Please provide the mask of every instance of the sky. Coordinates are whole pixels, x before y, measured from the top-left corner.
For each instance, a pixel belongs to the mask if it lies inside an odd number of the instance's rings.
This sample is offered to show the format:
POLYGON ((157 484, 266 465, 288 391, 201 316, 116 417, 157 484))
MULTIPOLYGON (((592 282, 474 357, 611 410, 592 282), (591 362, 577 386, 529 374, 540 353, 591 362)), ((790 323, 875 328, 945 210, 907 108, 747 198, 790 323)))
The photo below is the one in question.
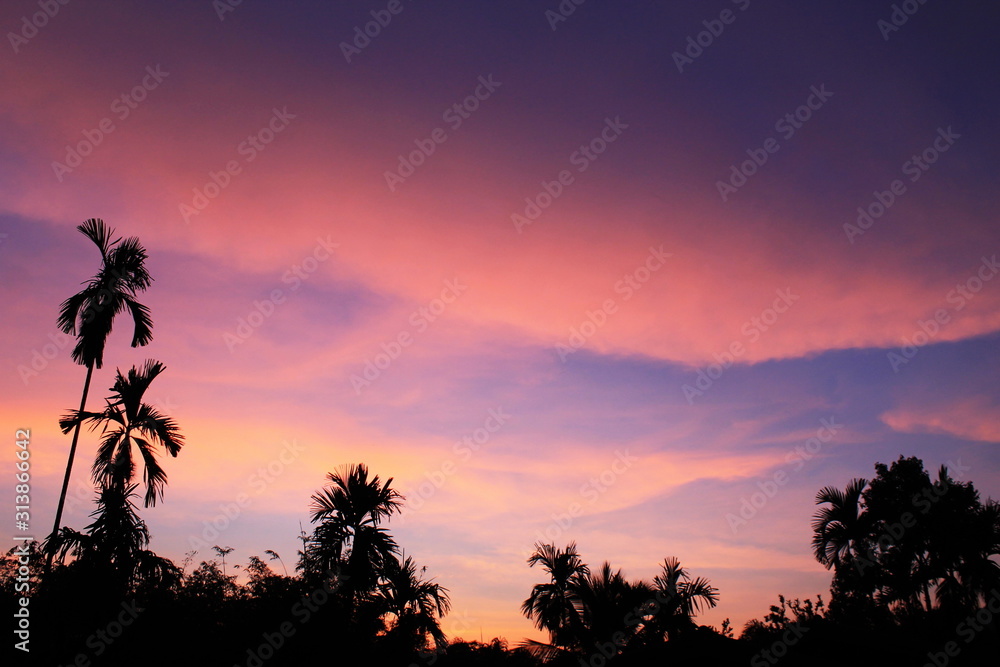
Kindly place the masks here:
MULTIPOLYGON (((451 638, 541 638, 519 606, 545 574, 525 562, 537 541, 576 545, 592 567, 608 560, 630 577, 651 579, 669 555, 720 589, 720 605, 698 619, 717 626, 761 617, 778 597, 826 597, 831 575, 811 555, 811 519, 819 489, 874 475, 873 464, 918 455, 931 471, 944 464, 987 496, 1000 497, 1000 230, 997 225, 998 7, 981 2, 543 1, 468 2, 52 1, 10 0, 0 10, 0 275, 4 318, 0 354, 0 421, 11 453, 16 429, 31 429, 32 531, 49 531, 71 439, 58 433, 57 418, 78 405, 85 370, 70 360, 71 340, 56 328, 57 306, 98 269, 100 256, 75 226, 94 216, 146 245, 153 284, 141 298, 154 314, 154 341, 131 349, 128 323, 119 319, 91 388, 91 407, 109 393, 115 371, 154 357, 167 366, 146 397, 177 420, 188 442, 177 458, 163 461, 170 481, 163 502, 143 512, 159 555, 212 559, 211 545, 231 546, 230 564, 274 549, 291 569, 312 496, 339 466, 363 462, 407 497, 404 513, 387 525, 407 552, 450 592, 454 610, 442 625, 451 638)), ((98 435, 83 432, 63 523, 82 529, 93 506, 88 472, 98 435)), ((13 484, 2 485, 0 499, 13 505, 13 484)))

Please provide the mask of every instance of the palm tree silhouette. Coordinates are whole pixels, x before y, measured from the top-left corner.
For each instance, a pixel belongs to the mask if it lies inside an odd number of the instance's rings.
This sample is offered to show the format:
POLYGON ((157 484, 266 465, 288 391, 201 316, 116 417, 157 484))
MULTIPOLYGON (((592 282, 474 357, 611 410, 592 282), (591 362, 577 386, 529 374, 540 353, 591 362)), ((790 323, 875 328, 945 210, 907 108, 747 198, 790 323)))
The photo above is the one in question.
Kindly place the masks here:
POLYGON ((665 558, 660 574, 654 577, 651 591, 659 605, 658 610, 653 614, 649 624, 650 630, 661 638, 672 639, 676 634, 692 630, 696 627, 692 618, 704 608, 713 608, 717 605, 719 597, 717 589, 710 584, 709 580, 703 577, 692 578, 676 557, 665 558))
POLYGON ((579 648, 586 652, 596 651, 598 645, 611 645, 620 648, 635 634, 639 624, 627 625, 625 620, 633 610, 639 609, 652 598, 648 585, 628 581, 619 570, 613 570, 610 562, 605 562, 598 570, 579 578, 574 586, 577 603, 582 621, 573 642, 579 648), (614 643, 613 638, 619 639, 614 643))
MULTIPOLYGON (((61 304, 58 323, 63 332, 78 336, 77 343, 72 352, 72 360, 88 368, 78 413, 84 411, 94 368, 100 369, 103 364, 104 349, 116 315, 127 309, 131 314, 134 324, 132 347, 143 346, 152 340, 152 322, 148 308, 135 300, 136 293, 145 290, 153 280, 145 268, 146 252, 136 237, 111 240, 115 229, 107 227, 102 219, 88 219, 76 228, 99 248, 102 258, 102 266, 96 275, 86 282, 83 290, 67 299, 61 304)), ((80 432, 78 424, 73 436, 53 527, 53 535, 59 530, 80 432)))
POLYGON ((814 534, 812 544, 815 558, 828 569, 842 570, 844 566, 858 559, 870 559, 871 520, 862 503, 864 490, 868 483, 866 479, 857 478, 852 480, 844 491, 831 487, 825 487, 816 496, 816 505, 829 504, 815 513, 812 525, 814 534))
POLYGON ((402 560, 391 558, 382 574, 376 597, 376 604, 382 614, 391 614, 395 619, 388 632, 399 637, 408 648, 423 649, 428 635, 432 638, 437 648, 442 650, 448 644, 438 619, 447 614, 451 606, 447 589, 432 581, 424 580, 418 574, 412 557, 407 556, 402 560))
POLYGON ((318 568, 313 574, 342 570, 345 575, 344 591, 352 608, 358 595, 366 595, 374 590, 380 574, 385 571, 399 548, 388 532, 380 524, 394 513, 399 512, 403 497, 391 487, 392 477, 383 484, 377 474, 369 479, 367 467, 363 464, 344 467, 327 475, 330 483, 311 497, 312 522, 320 522, 306 546, 304 562, 307 567, 318 568))
POLYGON ((97 499, 97 509, 89 515, 95 519, 82 533, 69 528, 63 528, 43 542, 43 550, 64 564, 68 556, 74 556, 73 566, 78 569, 86 580, 96 582, 114 599, 121 599, 142 589, 169 588, 179 583, 182 571, 168 559, 158 556, 147 548, 151 539, 146 524, 138 515, 133 499, 137 485, 125 485, 117 481, 101 486, 97 499))
POLYGON ((162 498, 168 476, 157 460, 155 451, 157 444, 175 458, 185 442, 174 420, 142 401, 143 397, 150 384, 165 368, 161 362, 149 360, 139 369, 133 366, 124 377, 119 369, 113 388, 114 394, 108 399, 106 409, 100 413, 76 411, 60 419, 60 426, 65 433, 86 421, 91 423, 91 430, 101 425, 103 437, 92 468, 93 477, 98 484, 123 486, 131 482, 135 474, 136 464, 132 451, 136 446, 143 462, 143 476, 146 487, 144 502, 146 508, 155 504, 158 497, 162 498))
POLYGON ((235 549, 231 547, 221 547, 218 545, 214 545, 213 549, 222 559, 223 572, 223 576, 226 577, 227 576, 226 569, 226 556, 235 549))
POLYGON ((527 560, 530 567, 540 563, 544 571, 550 573, 550 582, 537 584, 533 587, 528 599, 522 605, 522 611, 527 618, 534 621, 536 628, 550 632, 552 646, 569 647, 582 627, 581 611, 576 602, 579 584, 589 575, 589 567, 582 561, 574 541, 568 545, 565 550, 557 548, 553 545, 536 543, 535 550, 527 560))
POLYGON ((564 550, 545 544, 536 544, 536 550, 528 560, 529 564, 541 563, 550 576, 550 582, 535 585, 529 597, 522 605, 522 611, 540 629, 548 630, 551 638, 549 644, 527 639, 521 645, 544 663, 565 656, 593 654, 614 645, 618 651, 631 650, 635 645, 659 644, 679 633, 696 629, 692 616, 704 608, 716 607, 719 592, 704 577, 691 578, 676 558, 667 558, 652 584, 642 581, 630 582, 607 561, 595 572, 591 572, 579 555, 574 542, 564 550))

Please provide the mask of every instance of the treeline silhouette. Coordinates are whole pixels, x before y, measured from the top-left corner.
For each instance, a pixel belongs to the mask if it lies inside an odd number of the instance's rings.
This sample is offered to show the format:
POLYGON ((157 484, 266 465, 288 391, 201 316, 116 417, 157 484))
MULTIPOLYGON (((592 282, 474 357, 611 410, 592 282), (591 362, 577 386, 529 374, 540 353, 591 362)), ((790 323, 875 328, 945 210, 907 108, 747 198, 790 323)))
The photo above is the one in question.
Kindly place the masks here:
POLYGON ((697 614, 720 603, 719 591, 705 578, 693 576, 674 558, 665 559, 653 581, 631 581, 607 562, 592 571, 573 545, 539 544, 525 566, 539 566, 542 575, 523 603, 522 613, 550 636, 548 642, 526 640, 513 647, 500 638, 486 644, 445 637, 440 625, 451 607, 447 589, 425 576, 385 527, 405 499, 361 464, 335 471, 312 499, 313 531, 301 534, 302 546, 290 576, 280 555, 270 550, 242 565, 226 565, 232 549, 216 545, 215 556, 193 567, 193 551, 180 567, 148 550, 150 536, 136 506, 136 487, 101 483, 93 520, 81 533, 65 527, 41 544, 29 543, 25 558, 12 548, 0 569, 0 593, 16 608, 19 563, 39 574, 51 554, 53 569, 33 578, 31 594, 31 662, 41 665, 298 665, 320 663, 339 665, 657 665, 661 664, 764 665, 994 665, 1000 648, 1000 579, 996 560, 1000 538, 997 502, 981 502, 971 482, 955 482, 944 467, 932 481, 918 458, 901 458, 888 467, 879 463, 873 480, 854 480, 844 492, 829 487, 819 492, 813 544, 818 560, 833 570, 830 601, 779 599, 762 618, 747 622, 737 640, 727 620, 720 629, 696 623, 697 614))
POLYGON ((152 340, 150 312, 135 299, 152 281, 144 266, 146 254, 138 239, 112 240, 115 232, 94 218, 78 227, 101 250, 102 268, 82 291, 62 303, 59 325, 79 338, 72 358, 88 369, 80 406, 58 421, 64 433, 74 432, 54 529, 44 541, 13 547, 0 564, 0 595, 11 610, 29 609, 30 641, 7 647, 19 665, 188 665, 260 667, 264 665, 520 666, 689 665, 995 665, 1000 651, 1000 505, 990 498, 983 502, 971 481, 957 481, 943 465, 933 479, 918 457, 876 464, 873 479, 853 479, 844 490, 828 486, 817 493, 812 546, 815 558, 833 573, 828 601, 779 598, 763 617, 746 623, 737 639, 728 619, 718 628, 696 623, 697 614, 720 604, 720 592, 704 577, 693 576, 675 557, 665 558, 652 581, 630 580, 608 562, 591 570, 573 542, 563 547, 539 542, 525 566, 539 569, 541 581, 527 592, 521 611, 549 640, 468 642, 444 634, 441 623, 452 607, 447 588, 426 576, 386 527, 406 499, 361 463, 329 472, 326 484, 311 496, 311 533, 300 529, 301 546, 291 571, 273 549, 228 567, 232 547, 214 545, 215 556, 195 564, 195 551, 179 566, 149 549, 151 538, 136 501, 148 508, 163 500, 168 477, 157 455, 178 456, 185 444, 179 425, 144 401, 145 392, 165 367, 155 359, 117 374, 101 412, 85 410, 93 369, 102 367, 105 344, 117 314, 129 313, 135 328, 133 347, 152 340), (80 431, 84 423, 101 437, 91 471, 97 505, 83 530, 59 525, 80 431))

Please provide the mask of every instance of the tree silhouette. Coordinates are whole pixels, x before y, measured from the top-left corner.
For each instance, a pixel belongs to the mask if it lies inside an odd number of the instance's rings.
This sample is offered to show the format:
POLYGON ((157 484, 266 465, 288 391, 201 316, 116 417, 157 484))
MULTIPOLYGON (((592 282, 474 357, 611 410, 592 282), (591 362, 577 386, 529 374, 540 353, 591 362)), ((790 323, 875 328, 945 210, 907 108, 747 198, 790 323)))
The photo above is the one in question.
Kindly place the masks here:
POLYGON ((815 514, 813 546, 817 559, 835 571, 831 612, 860 594, 873 600, 902 621, 942 609, 954 618, 975 611, 1000 583, 1000 567, 994 558, 1000 554, 1000 509, 992 499, 982 504, 973 484, 954 481, 944 465, 933 482, 918 457, 900 458, 889 466, 877 462, 875 477, 869 482, 855 479, 843 493, 829 487, 817 494, 817 504, 828 504, 815 514))
POLYGON ((220 556, 222 560, 223 576, 227 576, 226 569, 226 564, 225 560, 226 556, 235 549, 231 547, 221 547, 218 545, 213 546, 213 550, 220 556))
POLYGON ((870 527, 868 517, 862 504, 862 494, 868 482, 861 478, 852 480, 844 491, 831 487, 825 487, 816 495, 816 503, 830 505, 817 512, 813 524, 814 535, 813 548, 816 558, 829 569, 838 567, 850 563, 851 559, 868 551, 866 543, 869 538, 870 527))
POLYGON ((204 617, 210 618, 214 616, 214 622, 219 624, 220 616, 227 610, 227 605, 238 597, 239 590, 234 581, 235 577, 225 575, 215 560, 201 562, 198 567, 185 577, 180 593, 191 605, 195 609, 204 617))
POLYGON ((536 550, 528 560, 529 564, 541 563, 550 576, 550 581, 534 585, 529 597, 522 605, 522 611, 538 628, 550 631, 550 644, 529 640, 521 644, 538 658, 547 661, 570 655, 603 655, 608 659, 619 653, 646 645, 662 645, 664 641, 696 628, 692 617, 703 608, 716 606, 719 594, 706 578, 691 578, 676 558, 667 558, 652 584, 642 581, 630 582, 607 561, 595 572, 591 572, 572 543, 564 550, 545 544, 536 544, 536 550))
POLYGON ((629 614, 646 606, 652 597, 650 587, 643 582, 634 583, 625 579, 620 570, 613 570, 610 562, 606 562, 595 572, 591 572, 580 578, 574 587, 575 603, 580 612, 581 622, 573 642, 574 646, 584 652, 597 652, 600 646, 613 646, 620 650, 640 629, 639 623, 628 623, 629 614))
POLYGON ((554 545, 536 543, 534 553, 526 560, 531 568, 538 563, 550 576, 549 582, 534 585, 528 598, 522 605, 522 612, 538 629, 549 631, 552 646, 567 648, 571 646, 582 627, 579 608, 576 603, 578 586, 589 573, 589 567, 582 561, 574 541, 564 549, 558 549, 554 545))
MULTIPOLYGON (((287 601, 289 595, 297 589, 299 581, 291 577, 278 575, 259 556, 251 555, 245 569, 248 575, 248 580, 245 586, 249 598, 254 598, 264 606, 273 605, 279 602, 283 603, 287 601)), ((274 554, 272 550, 265 550, 265 554, 274 554)), ((286 611, 282 607, 282 612, 286 611)))
POLYGON ((768 614, 762 619, 752 619, 745 624, 740 638, 758 643, 771 643, 793 624, 804 625, 812 625, 824 619, 825 607, 821 597, 817 595, 815 604, 808 598, 803 601, 798 599, 788 600, 782 595, 778 595, 779 605, 771 605, 768 614))
POLYGON ((66 565, 66 557, 74 557, 72 567, 81 580, 95 582, 115 600, 121 600, 127 595, 133 595, 142 589, 171 588, 180 581, 182 573, 172 562, 148 550, 150 536, 145 523, 138 515, 133 499, 137 485, 124 486, 116 483, 102 485, 97 498, 97 507, 90 516, 95 519, 82 533, 66 527, 43 542, 43 550, 55 556, 59 563, 66 565))
POLYGON ((865 493, 866 504, 879 521, 877 528, 876 558, 882 577, 879 588, 880 598, 898 613, 904 615, 930 611, 943 606, 956 613, 973 612, 998 581, 998 566, 990 557, 1000 554, 994 502, 990 501, 984 506, 972 484, 958 482, 951 478, 946 467, 941 465, 936 480, 932 481, 919 458, 902 456, 890 466, 876 464, 877 475, 865 493))
POLYGON ((377 475, 369 478, 367 466, 359 464, 328 473, 329 484, 311 497, 312 522, 319 522, 311 537, 307 540, 303 562, 304 568, 315 577, 331 571, 342 571, 345 576, 344 591, 352 608, 359 601, 358 597, 368 595, 374 590, 379 577, 399 550, 395 541, 381 523, 401 508, 402 496, 391 488, 392 477, 383 484, 377 475))
POLYGON ((870 599, 874 587, 871 570, 873 521, 864 505, 863 494, 869 481, 861 478, 852 479, 844 491, 831 487, 825 487, 816 495, 816 504, 827 506, 817 511, 812 522, 813 534, 812 546, 815 558, 828 569, 834 569, 834 586, 838 591, 837 600, 842 603, 845 597, 860 597, 859 605, 870 599))
POLYGON ((98 450, 92 470, 94 478, 99 484, 124 486, 132 481, 136 467, 132 451, 135 445, 143 461, 143 476, 146 487, 145 506, 155 505, 158 496, 162 498, 167 479, 166 473, 158 462, 155 451, 157 445, 176 458, 185 441, 173 419, 160 413, 157 409, 143 402, 143 397, 150 384, 165 368, 159 361, 148 360, 140 370, 133 366, 124 377, 119 370, 112 390, 116 392, 108 399, 106 409, 100 413, 76 411, 62 418, 59 423, 64 433, 84 422, 90 422, 92 430, 102 425, 103 438, 98 450))
POLYGON ((402 560, 390 558, 382 575, 375 601, 382 614, 390 614, 393 618, 388 630, 388 635, 398 639, 405 648, 412 650, 426 649, 426 638, 431 636, 437 650, 444 650, 447 640, 440 626, 439 619, 446 615, 451 607, 447 589, 432 581, 423 580, 417 573, 413 559, 407 556, 402 560))
POLYGON ((652 589, 653 599, 657 602, 647 623, 651 633, 662 639, 670 639, 696 628, 693 617, 705 608, 715 608, 719 599, 718 590, 704 577, 692 578, 676 557, 665 558, 661 568, 661 572, 654 577, 652 589))
POLYGON ((938 601, 941 606, 957 614, 971 613, 981 607, 1000 587, 1000 564, 996 558, 1000 553, 1000 503, 991 499, 974 507, 961 524, 950 523, 950 539, 946 542, 947 548, 942 550, 941 557, 935 564, 941 574, 937 591, 938 601))
MULTIPOLYGON (((136 237, 111 240, 115 232, 100 219, 88 219, 76 228, 99 248, 102 258, 102 265, 97 274, 85 283, 85 288, 62 303, 57 323, 63 332, 77 336, 78 340, 72 352, 72 360, 88 368, 78 412, 84 411, 94 368, 102 368, 105 345, 116 316, 125 310, 130 312, 134 325, 131 347, 144 346, 152 340, 152 322, 149 310, 135 299, 137 293, 145 290, 152 280, 145 267, 146 251, 136 237)), ((80 432, 79 423, 75 428, 53 526, 53 535, 59 530, 80 432)))

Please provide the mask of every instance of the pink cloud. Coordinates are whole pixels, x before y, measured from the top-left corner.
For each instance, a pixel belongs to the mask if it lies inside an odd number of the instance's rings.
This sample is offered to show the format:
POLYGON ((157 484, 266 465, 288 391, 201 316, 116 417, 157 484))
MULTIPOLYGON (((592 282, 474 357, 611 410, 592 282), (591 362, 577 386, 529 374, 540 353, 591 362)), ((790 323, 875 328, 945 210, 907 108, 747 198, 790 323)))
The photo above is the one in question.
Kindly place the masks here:
POLYGON ((889 411, 881 415, 882 421, 891 428, 897 431, 912 433, 935 433, 952 435, 965 440, 995 443, 1000 443, 1000 419, 997 415, 996 407, 988 397, 977 396, 958 400, 933 403, 919 406, 903 406, 889 411))

